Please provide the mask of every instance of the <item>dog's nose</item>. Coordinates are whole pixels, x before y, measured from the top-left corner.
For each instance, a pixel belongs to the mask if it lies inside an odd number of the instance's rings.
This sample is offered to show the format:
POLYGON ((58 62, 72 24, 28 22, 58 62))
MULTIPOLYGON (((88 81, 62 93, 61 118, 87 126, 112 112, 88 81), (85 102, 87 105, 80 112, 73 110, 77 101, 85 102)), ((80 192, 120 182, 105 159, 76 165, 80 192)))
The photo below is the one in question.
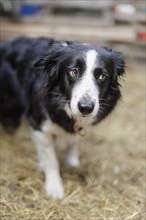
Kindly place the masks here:
POLYGON ((78 106, 79 110, 83 115, 87 115, 91 113, 93 111, 94 107, 94 105, 95 105, 93 101, 87 101, 81 100, 80 102, 79 100, 78 106))

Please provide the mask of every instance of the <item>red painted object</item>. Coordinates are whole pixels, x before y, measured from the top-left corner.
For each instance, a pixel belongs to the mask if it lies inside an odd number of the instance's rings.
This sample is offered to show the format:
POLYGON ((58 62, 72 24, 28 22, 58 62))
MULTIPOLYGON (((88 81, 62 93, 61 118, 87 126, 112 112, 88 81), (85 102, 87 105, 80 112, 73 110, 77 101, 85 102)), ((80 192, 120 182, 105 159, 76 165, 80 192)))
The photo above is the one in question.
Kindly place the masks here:
POLYGON ((146 41, 146 32, 139 32, 138 35, 138 39, 144 41, 146 41))

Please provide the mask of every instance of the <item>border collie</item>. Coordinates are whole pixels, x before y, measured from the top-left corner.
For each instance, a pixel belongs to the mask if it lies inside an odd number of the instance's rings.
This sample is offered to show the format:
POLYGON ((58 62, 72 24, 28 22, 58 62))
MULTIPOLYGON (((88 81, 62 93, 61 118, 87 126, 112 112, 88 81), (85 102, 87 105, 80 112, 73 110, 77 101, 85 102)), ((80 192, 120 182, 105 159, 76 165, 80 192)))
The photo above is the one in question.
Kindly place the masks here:
POLYGON ((55 146, 67 148, 67 152, 66 161, 68 165, 73 166, 79 165, 79 157, 77 149, 77 141, 80 134, 84 133, 84 129, 97 124, 109 114, 114 108, 121 95, 120 89, 119 78, 124 74, 125 62, 122 54, 107 47, 97 47, 76 42, 62 41, 56 41, 52 39, 40 38, 34 39, 23 37, 0 44, 0 63, 1 67, 0 78, 0 121, 3 128, 10 129, 18 128, 24 116, 32 128, 32 136, 37 148, 40 168, 45 173, 45 186, 47 194, 53 198, 63 198, 64 192, 59 170, 59 165, 55 151, 55 146))

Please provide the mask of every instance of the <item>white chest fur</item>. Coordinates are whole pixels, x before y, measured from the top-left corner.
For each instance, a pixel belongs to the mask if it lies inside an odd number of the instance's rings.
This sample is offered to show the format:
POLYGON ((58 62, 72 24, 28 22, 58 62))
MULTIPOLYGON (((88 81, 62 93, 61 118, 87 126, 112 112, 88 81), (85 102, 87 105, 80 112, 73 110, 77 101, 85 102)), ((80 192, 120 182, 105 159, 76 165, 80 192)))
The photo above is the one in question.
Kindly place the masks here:
POLYGON ((42 132, 49 136, 52 136, 54 140, 53 140, 55 147, 62 149, 64 149, 68 146, 75 145, 76 143, 79 139, 80 135, 78 134, 71 134, 67 132, 62 128, 60 127, 56 124, 51 121, 51 120, 48 119, 43 123, 42 128, 42 132))

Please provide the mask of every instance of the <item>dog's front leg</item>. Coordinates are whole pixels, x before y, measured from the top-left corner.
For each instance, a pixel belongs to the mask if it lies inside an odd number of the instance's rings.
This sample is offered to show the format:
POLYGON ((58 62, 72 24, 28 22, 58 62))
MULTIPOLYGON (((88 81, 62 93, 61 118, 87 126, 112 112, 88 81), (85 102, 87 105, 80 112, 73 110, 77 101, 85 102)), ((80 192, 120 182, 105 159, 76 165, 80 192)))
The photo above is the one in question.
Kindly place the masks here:
POLYGON ((48 135, 42 132, 38 131, 34 131, 33 134, 33 138, 36 144, 38 153, 39 160, 41 167, 43 170, 45 174, 45 187, 47 194, 51 197, 56 199, 60 199, 63 198, 64 194, 64 191, 61 178, 60 176, 59 165, 58 161, 56 157, 55 151, 51 135, 48 135))

